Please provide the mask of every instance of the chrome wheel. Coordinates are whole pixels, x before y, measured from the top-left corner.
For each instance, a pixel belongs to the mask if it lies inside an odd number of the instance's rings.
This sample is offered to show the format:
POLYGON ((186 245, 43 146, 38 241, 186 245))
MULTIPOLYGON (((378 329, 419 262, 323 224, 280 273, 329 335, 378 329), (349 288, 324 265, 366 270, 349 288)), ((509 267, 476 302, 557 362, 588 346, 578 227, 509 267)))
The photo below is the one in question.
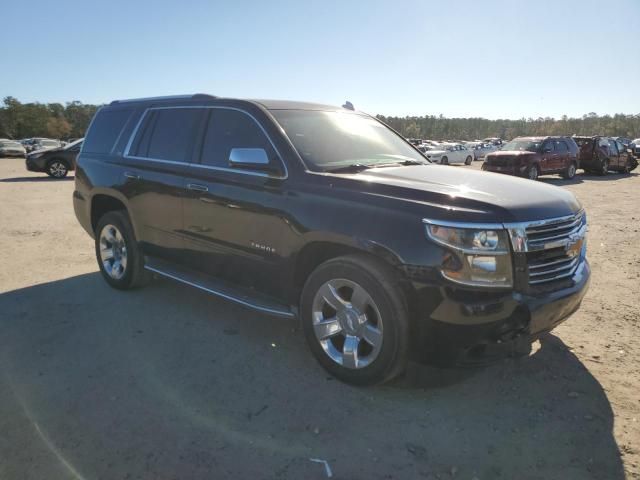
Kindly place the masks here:
POLYGON ((528 177, 531 180, 537 180, 538 174, 537 167, 534 165, 530 167, 528 177))
POLYGON ((127 265, 127 250, 124 238, 121 233, 114 225, 108 224, 103 227, 100 233, 99 241, 100 249, 100 258, 105 271, 112 279, 119 280, 124 276, 127 265))
POLYGON ((52 177, 59 178, 66 176, 67 172, 67 168, 65 164, 63 162, 57 161, 53 161, 49 166, 49 173, 52 177))
POLYGON ((575 176, 576 170, 576 168, 574 164, 571 164, 568 168, 567 174, 567 178, 570 179, 571 179, 575 176))
POLYGON ((361 286, 355 282, 345 279, 333 279, 324 283, 315 294, 312 306, 312 319, 315 336, 325 353, 336 363, 346 368, 355 369, 363 368, 371 364, 379 355, 383 341, 383 324, 379 310, 369 293, 361 286))

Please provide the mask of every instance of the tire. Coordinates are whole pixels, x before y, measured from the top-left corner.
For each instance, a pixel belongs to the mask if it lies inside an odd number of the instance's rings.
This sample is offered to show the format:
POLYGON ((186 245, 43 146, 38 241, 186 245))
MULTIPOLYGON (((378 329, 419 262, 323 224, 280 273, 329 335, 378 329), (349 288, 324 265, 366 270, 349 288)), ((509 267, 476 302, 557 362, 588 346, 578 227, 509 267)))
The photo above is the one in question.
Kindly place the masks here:
POLYGON ((631 166, 631 162, 627 159, 623 168, 622 173, 626 175, 628 175, 630 174, 632 169, 631 166))
POLYGON ((140 287, 146 284, 151 276, 144 268, 144 257, 138 245, 128 216, 125 211, 119 210, 105 213, 99 220, 95 230, 95 249, 96 257, 101 273, 108 284, 114 288, 124 290, 140 287))
POLYGON ((601 165, 599 170, 598 173, 600 176, 604 176, 608 174, 609 168, 609 160, 610 159, 606 158, 601 161, 601 165))
POLYGON ((49 176, 53 178, 60 179, 66 177, 69 171, 69 167, 68 167, 67 163, 59 159, 52 159, 47 163, 46 172, 49 176))
POLYGON ((465 165, 471 165, 473 161, 473 158, 471 156, 467 156, 466 160, 465 161, 465 165))
POLYGON ((530 166, 527 172, 527 178, 531 180, 537 180, 539 175, 538 168, 536 164, 530 166))
POLYGON ((562 174, 562 177, 569 180, 573 179, 575 176, 577 168, 575 163, 572 162, 562 174))
POLYGON ((441 165, 446 165, 450 164, 448 163, 448 159, 445 155, 445 157, 442 157, 441 161, 441 165))
POLYGON ((392 269, 376 259, 363 255, 350 255, 329 260, 315 269, 307 279, 301 296, 300 313, 303 331, 310 349, 317 360, 331 375, 346 383, 357 385, 371 385, 386 382, 397 376, 406 369, 409 345, 409 316, 404 295, 399 287, 396 276, 392 269), (354 291, 359 299, 354 301, 354 291))

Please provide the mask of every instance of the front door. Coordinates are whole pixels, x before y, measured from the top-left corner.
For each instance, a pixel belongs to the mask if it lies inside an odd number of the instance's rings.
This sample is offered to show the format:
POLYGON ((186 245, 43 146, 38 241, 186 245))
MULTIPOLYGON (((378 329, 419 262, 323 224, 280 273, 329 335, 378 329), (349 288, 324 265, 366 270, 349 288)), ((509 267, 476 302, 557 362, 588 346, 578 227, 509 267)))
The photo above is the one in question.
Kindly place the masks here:
POLYGON ((557 155, 555 147, 555 143, 552 139, 548 139, 543 143, 542 148, 542 158, 540 162, 540 173, 545 173, 549 172, 554 171, 555 167, 554 166, 557 162, 557 155))
POLYGON ((283 244, 287 236, 293 235, 292 228, 284 211, 287 200, 285 170, 276 149, 255 119, 243 111, 222 107, 209 108, 201 146, 201 155, 198 163, 194 163, 190 168, 187 180, 187 194, 184 207, 184 231, 191 267, 208 274, 216 276, 240 286, 252 288, 277 296, 282 293, 281 284, 278 280, 283 260, 283 244), (239 167, 231 165, 229 160, 232 149, 264 149, 271 164, 268 168, 247 166, 239 167))

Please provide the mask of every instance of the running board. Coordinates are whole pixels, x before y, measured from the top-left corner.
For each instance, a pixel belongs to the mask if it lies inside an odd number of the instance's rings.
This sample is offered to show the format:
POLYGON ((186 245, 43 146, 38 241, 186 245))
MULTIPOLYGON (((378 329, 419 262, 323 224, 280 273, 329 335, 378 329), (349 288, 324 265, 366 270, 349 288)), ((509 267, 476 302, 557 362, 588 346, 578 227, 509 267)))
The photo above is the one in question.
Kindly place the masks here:
POLYGON ((294 318, 295 314, 290 307, 272 300, 265 296, 240 288, 228 285, 214 277, 169 263, 152 257, 145 257, 145 269, 162 276, 197 288, 206 292, 234 302, 261 312, 280 317, 294 318))

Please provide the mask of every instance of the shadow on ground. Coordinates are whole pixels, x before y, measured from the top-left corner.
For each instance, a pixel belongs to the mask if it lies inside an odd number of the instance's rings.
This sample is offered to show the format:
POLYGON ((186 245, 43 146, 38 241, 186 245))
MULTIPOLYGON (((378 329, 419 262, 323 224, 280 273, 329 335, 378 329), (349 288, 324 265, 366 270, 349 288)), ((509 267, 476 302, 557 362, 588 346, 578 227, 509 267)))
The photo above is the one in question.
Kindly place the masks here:
POLYGON ((113 291, 94 273, 0 294, 0 478, 204 478, 327 478, 322 465, 308 458, 328 460, 336 479, 451 478, 492 478, 545 479, 625 478, 613 432, 612 409, 600 384, 559 338, 548 334, 537 352, 528 357, 474 370, 442 370, 412 364, 406 376, 389 386, 357 389, 332 380, 315 364, 294 322, 264 316, 167 281, 157 281, 145 289, 132 292, 113 291))
POLYGON ((63 178, 57 179, 49 176, 45 174, 47 176, 35 177, 20 177, 4 178, 0 179, 0 182, 5 183, 12 183, 35 182, 52 182, 69 181, 74 180, 74 176, 67 176, 63 178))

